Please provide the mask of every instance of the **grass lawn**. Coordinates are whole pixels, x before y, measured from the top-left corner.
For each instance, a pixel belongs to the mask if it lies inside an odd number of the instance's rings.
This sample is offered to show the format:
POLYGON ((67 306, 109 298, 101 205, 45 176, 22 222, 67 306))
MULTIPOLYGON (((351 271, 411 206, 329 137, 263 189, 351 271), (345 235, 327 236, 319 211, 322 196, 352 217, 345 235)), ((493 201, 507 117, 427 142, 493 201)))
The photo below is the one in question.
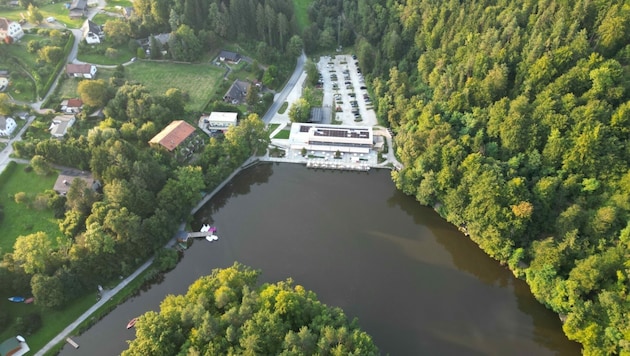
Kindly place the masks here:
POLYGON ((288 139, 290 136, 290 130, 286 130, 286 129, 278 132, 273 138, 278 139, 288 139))
POLYGON ((86 53, 86 51, 79 50, 78 59, 81 61, 89 63, 105 65, 116 65, 125 63, 131 60, 136 54, 130 51, 127 45, 123 45, 115 48, 111 43, 105 42, 98 44, 90 45, 94 51, 91 53, 86 53), (106 49, 110 47, 116 49, 117 53, 114 57, 108 57, 107 55, 103 54, 106 49), (100 54, 95 50, 101 50, 100 54))
POLYGON ((284 114, 286 111, 288 107, 289 103, 285 101, 281 106, 278 111, 279 114, 284 114))
MULTIPOLYGON (((69 28, 79 28, 86 19, 70 19, 68 9, 66 9, 64 0, 56 3, 51 2, 45 5, 37 5, 43 17, 42 25, 46 28, 50 28, 46 22, 47 17, 54 17, 57 23, 69 28)), ((2 16, 15 21, 19 21, 21 17, 20 13, 27 17, 27 10, 23 8, 16 8, 5 11, 2 11, 2 16)))
POLYGON ((18 236, 26 235, 40 231, 46 232, 54 242, 60 234, 57 221, 54 217, 52 210, 48 209, 40 210, 33 208, 29 208, 23 204, 17 204, 13 198, 14 195, 19 192, 25 192, 34 195, 45 192, 45 190, 52 189, 57 178, 56 174, 46 177, 39 176, 32 171, 28 173, 24 171, 26 165, 18 164, 7 183, 0 187, 0 203, 4 208, 4 217, 0 226, 0 247, 4 253, 12 251, 15 241, 18 236))
POLYGON ((269 124, 268 127, 270 133, 274 131, 276 128, 280 126, 280 124, 269 124))
POLYGON ((163 62, 148 62, 140 61, 125 67, 127 79, 140 82, 145 86, 154 94, 162 95, 170 88, 178 88, 188 93, 190 97, 186 109, 193 111, 203 111, 204 108, 210 97, 214 95, 215 91, 219 84, 225 70, 210 64, 182 64, 163 62))
POLYGON ((310 22, 308 18, 308 13, 307 11, 313 0, 293 0, 295 15, 298 28, 301 34, 305 28, 309 26, 310 22))

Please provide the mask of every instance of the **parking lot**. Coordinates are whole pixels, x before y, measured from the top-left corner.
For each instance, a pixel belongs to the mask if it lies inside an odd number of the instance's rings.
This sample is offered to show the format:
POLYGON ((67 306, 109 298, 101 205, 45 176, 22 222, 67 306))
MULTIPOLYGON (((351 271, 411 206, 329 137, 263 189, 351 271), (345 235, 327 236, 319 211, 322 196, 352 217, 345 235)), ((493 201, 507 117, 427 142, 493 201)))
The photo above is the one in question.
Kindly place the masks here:
POLYGON ((333 115, 333 119, 339 121, 344 125, 365 126, 375 126, 377 122, 371 99, 366 89, 366 85, 356 58, 352 55, 338 55, 334 56, 327 56, 321 57, 317 65, 319 70, 324 92, 323 106, 332 108, 333 115))

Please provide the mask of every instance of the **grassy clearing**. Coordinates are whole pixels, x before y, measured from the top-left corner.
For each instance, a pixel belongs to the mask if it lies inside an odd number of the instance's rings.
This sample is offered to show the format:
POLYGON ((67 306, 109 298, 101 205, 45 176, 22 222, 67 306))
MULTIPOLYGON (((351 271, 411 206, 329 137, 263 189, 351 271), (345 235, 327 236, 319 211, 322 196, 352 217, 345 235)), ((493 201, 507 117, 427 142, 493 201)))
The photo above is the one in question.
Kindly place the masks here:
MULTIPOLYGON (((39 313, 42 318, 42 328, 33 334, 25 336, 31 350, 39 350, 55 336, 96 302, 96 291, 76 300, 65 308, 61 310, 54 310, 44 309, 34 304, 12 303, 7 300, 4 295, 0 299, 0 308, 8 310, 11 320, 15 320, 16 317, 27 315, 33 313, 39 313)), ((4 332, 0 333, 0 339, 5 340, 16 335, 13 327, 8 327, 4 332)))
POLYGON ((310 22, 308 18, 308 8, 311 4, 313 0, 293 0, 295 14, 296 20, 298 27, 300 33, 302 33, 304 29, 310 25, 310 22))
POLYGON ((54 217, 53 213, 50 209, 38 210, 28 207, 24 204, 17 204, 13 198, 16 193, 21 192, 25 192, 33 196, 53 188, 57 175, 55 174, 45 177, 39 176, 33 172, 25 172, 26 165, 22 164, 17 166, 15 170, 6 183, 0 187, 0 203, 4 208, 4 217, 2 223, 0 223, 0 247, 3 252, 9 252, 13 250, 13 246, 17 237, 34 233, 40 231, 46 232, 53 242, 60 233, 57 221, 54 217))
POLYGON ((131 60, 136 54, 129 50, 128 46, 124 45, 116 47, 107 41, 99 44, 90 45, 81 49, 77 59, 84 62, 103 65, 116 65, 125 63, 131 60), (109 48, 113 48, 116 50, 116 54, 111 57, 105 55, 105 51, 109 48))
MULTIPOLYGON (((50 2, 45 5, 37 5, 44 19, 41 26, 47 28, 52 28, 52 25, 56 25, 60 24, 65 27, 70 28, 79 28, 86 19, 70 19, 69 15, 69 11, 65 6, 65 1, 54 3, 50 2), (54 17, 57 23, 49 24, 45 21, 49 17, 54 17)), ((15 21, 19 21, 21 17, 20 13, 27 17, 27 10, 23 8, 12 8, 2 12, 2 16, 15 21)))
POLYGON ((109 0, 107 1, 107 5, 105 8, 106 11, 114 12, 118 13, 121 12, 121 9, 127 7, 133 7, 133 5, 132 1, 128 0, 109 0))
MULTIPOLYGON (((55 98, 50 101, 50 108, 55 107, 59 104, 62 99, 74 98, 78 97, 77 91, 78 83, 82 80, 80 79, 64 77, 64 79, 58 84, 56 93, 55 98)), ((99 68, 98 70, 96 79, 101 79, 108 83, 110 77, 112 77, 114 70, 106 68, 99 68)))
POLYGON ((268 127, 270 133, 274 131, 276 128, 280 126, 280 124, 269 124, 268 127))
POLYGON ((148 62, 140 61, 126 67, 126 73, 127 79, 140 82, 144 85, 154 94, 163 94, 170 88, 178 88, 188 93, 190 97, 186 109, 194 111, 202 111, 210 97, 214 95, 216 89, 223 75, 223 69, 210 64, 183 64, 164 62, 148 62))

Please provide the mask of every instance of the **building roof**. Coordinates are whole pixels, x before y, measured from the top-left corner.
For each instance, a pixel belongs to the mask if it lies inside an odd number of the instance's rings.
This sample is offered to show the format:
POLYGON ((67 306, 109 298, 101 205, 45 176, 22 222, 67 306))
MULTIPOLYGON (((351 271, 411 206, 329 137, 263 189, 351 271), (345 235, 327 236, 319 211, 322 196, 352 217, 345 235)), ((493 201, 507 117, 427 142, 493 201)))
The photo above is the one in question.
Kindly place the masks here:
POLYGON ((241 81, 236 79, 232 84, 226 93, 224 99, 236 100, 240 102, 243 101, 249 88, 251 84, 245 81, 241 81))
POLYGON ((5 18, 0 17, 0 30, 7 31, 8 29, 9 24, 11 21, 5 18))
POLYGON ((172 151, 195 131, 195 128, 193 126, 182 120, 178 120, 172 122, 165 128, 159 133, 155 136, 148 142, 151 144, 159 144, 166 148, 168 151, 172 151))
POLYGON ((91 69, 92 65, 90 64, 77 64, 69 63, 71 64, 67 64, 66 69, 67 73, 70 74, 87 74, 91 73, 91 69))
POLYGON ((0 130, 2 130, 6 129, 6 123, 7 117, 3 115, 0 115, 0 130))
POLYGON ((78 98, 70 98, 72 99, 67 99, 66 106, 71 107, 81 107, 83 104, 82 100, 78 98))
POLYGON ((64 136, 68 129, 74 123, 75 117, 74 115, 59 115, 52 119, 50 128, 51 134, 56 137, 60 137, 64 136))
POLYGON ((70 6, 69 10, 74 10, 76 9, 84 11, 87 7, 87 0, 73 0, 70 6))
POLYGON ((30 349, 29 347, 21 336, 17 336, 6 340, 0 344, 0 356, 20 356, 26 354, 30 349))
POLYGON ((210 121, 221 122, 229 122, 236 123, 237 121, 237 117, 238 113, 234 112, 213 112, 206 118, 210 121))
POLYGON ((87 187, 94 189, 95 185, 94 186, 95 181, 91 174, 92 173, 80 171, 68 169, 61 171, 55 183, 53 189, 59 194, 66 194, 69 189, 72 182, 76 179, 82 179, 87 183, 87 187))
POLYGON ((103 32, 101 26, 100 26, 88 19, 84 24, 85 27, 83 28, 87 29, 88 32, 91 32, 98 35, 99 34, 103 32))
POLYGON ((241 59, 241 55, 239 53, 228 51, 223 50, 218 54, 219 59, 228 61, 235 62, 239 61, 241 59))

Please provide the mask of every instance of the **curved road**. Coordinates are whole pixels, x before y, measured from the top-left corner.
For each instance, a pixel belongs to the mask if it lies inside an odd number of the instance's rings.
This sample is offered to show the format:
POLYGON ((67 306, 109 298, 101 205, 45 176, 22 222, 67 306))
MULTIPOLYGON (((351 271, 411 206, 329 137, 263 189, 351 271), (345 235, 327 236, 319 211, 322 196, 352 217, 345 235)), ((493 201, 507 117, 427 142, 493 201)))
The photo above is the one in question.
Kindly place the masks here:
POLYGON ((298 57, 296 66, 295 70, 285 86, 282 91, 278 94, 276 96, 273 103, 266 113, 262 119, 265 124, 269 124, 271 120, 278 111, 282 104, 286 101, 288 94, 292 91, 301 75, 304 69, 304 67, 307 58, 303 51, 302 56, 298 57))

